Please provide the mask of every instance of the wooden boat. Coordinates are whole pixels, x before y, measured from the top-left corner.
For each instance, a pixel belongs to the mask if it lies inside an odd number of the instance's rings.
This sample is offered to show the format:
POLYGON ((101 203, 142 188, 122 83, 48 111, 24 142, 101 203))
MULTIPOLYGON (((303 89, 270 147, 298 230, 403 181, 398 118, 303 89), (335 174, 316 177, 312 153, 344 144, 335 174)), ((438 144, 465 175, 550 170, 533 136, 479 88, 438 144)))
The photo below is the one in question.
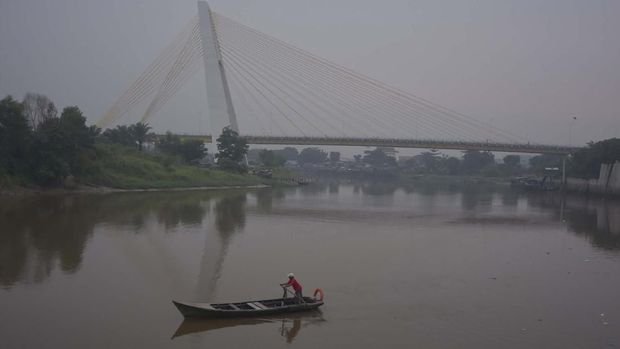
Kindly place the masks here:
POLYGON ((294 298, 283 298, 243 302, 233 303, 188 303, 173 301, 173 303, 185 318, 221 318, 240 317, 259 316, 306 311, 317 309, 325 303, 322 300, 309 297, 304 297, 303 303, 294 298))

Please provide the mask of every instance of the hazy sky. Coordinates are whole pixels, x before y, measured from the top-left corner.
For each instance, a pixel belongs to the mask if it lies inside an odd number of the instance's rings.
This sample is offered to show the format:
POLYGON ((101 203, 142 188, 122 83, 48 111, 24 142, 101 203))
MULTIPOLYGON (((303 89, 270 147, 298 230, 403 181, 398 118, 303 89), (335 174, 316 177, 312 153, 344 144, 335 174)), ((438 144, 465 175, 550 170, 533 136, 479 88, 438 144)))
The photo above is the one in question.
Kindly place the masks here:
MULTIPOLYGON (((620 0, 452 0, 448 1, 428 0, 325 0, 305 1, 283 0, 214 0, 209 2, 215 11, 337 63, 540 143, 568 143, 572 117, 577 117, 572 126, 572 144, 583 144, 588 141, 620 136, 620 20, 620 0)), ((196 0, 0 0, 0 97, 9 94, 19 98, 29 91, 47 94, 59 106, 78 105, 92 122, 104 113, 162 49, 196 13, 196 0)), ((200 116, 205 114, 204 84, 198 77, 150 122, 159 131, 191 132, 203 126, 200 116)))

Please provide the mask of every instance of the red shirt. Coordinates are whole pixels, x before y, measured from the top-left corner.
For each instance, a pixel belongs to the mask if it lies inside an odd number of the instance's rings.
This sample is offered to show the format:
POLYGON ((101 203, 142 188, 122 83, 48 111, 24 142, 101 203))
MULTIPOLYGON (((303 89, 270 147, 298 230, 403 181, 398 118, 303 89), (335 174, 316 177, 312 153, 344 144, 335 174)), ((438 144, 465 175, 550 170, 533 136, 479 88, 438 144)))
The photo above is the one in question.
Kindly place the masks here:
POLYGON ((292 285, 293 288, 295 292, 300 292, 302 291, 302 287, 297 281, 295 278, 290 278, 287 284, 288 285, 292 285))

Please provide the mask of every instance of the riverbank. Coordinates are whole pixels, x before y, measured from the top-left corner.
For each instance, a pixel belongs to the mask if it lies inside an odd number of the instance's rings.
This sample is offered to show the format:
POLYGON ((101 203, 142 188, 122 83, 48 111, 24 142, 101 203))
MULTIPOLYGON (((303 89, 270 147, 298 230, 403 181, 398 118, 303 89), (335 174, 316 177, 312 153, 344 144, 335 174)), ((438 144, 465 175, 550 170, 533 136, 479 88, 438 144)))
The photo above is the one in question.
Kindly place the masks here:
POLYGON ((411 182, 431 184, 453 184, 457 183, 462 184, 481 184, 505 186, 510 185, 510 177, 495 177, 473 176, 449 175, 409 175, 403 174, 399 176, 399 180, 406 182, 411 182))
POLYGON ((133 189, 124 189, 104 187, 95 187, 81 186, 74 188, 45 188, 39 189, 22 187, 0 188, 0 196, 23 196, 36 195, 81 194, 103 194, 112 193, 135 192, 167 192, 190 191, 213 190, 242 189, 260 189, 272 187, 271 185, 263 184, 258 185, 220 186, 183 187, 157 188, 133 189))

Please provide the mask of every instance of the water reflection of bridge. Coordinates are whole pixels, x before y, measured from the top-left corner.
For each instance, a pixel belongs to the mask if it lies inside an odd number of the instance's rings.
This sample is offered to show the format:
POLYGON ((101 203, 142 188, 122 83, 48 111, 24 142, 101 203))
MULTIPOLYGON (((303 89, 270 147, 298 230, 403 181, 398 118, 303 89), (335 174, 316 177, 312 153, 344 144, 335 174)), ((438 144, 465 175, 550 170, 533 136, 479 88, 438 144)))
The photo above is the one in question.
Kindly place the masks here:
MULTIPOLYGON (((25 282, 41 282, 46 280, 57 266, 65 273, 75 273, 80 269, 85 249, 98 225, 103 225, 122 232, 143 234, 146 224, 153 219, 169 233, 174 234, 189 225, 204 230, 205 237, 200 269, 196 281, 195 296, 202 299, 214 294, 229 245, 234 236, 245 229, 247 211, 265 215, 303 216, 308 214, 308 208, 290 207, 284 204, 290 194, 315 195, 338 193, 340 184, 336 182, 326 182, 288 190, 270 189, 250 192, 242 191, 159 193, 127 193, 108 195, 74 195, 0 200, 0 286, 8 287, 25 282), (254 197, 256 201, 248 201, 247 197, 254 197)), ((408 194, 431 196, 450 192, 460 198, 460 206, 468 210, 479 209, 488 204, 494 195, 500 195, 502 206, 517 206, 520 200, 526 200, 528 205, 540 207, 553 213, 558 220, 565 218, 569 230, 587 238, 595 247, 610 250, 620 250, 620 202, 589 199, 579 196, 569 196, 564 199, 561 195, 549 193, 521 193, 508 190, 496 192, 471 186, 402 185, 388 182, 376 183, 365 182, 350 185, 361 196, 393 196, 398 190, 408 194)), ((175 254, 165 241, 153 241, 164 256, 175 254)), ((335 212, 315 210, 312 214, 329 217, 335 212)), ((168 265, 169 273, 183 269, 181 265, 168 265)), ((174 263, 174 257, 164 263, 174 263)), ((128 248, 124 253, 132 253, 128 248)))
MULTIPOLYGON (((48 278, 58 264, 65 273, 76 273, 81 265, 84 251, 98 225, 103 225, 117 232, 144 234, 148 222, 154 220, 168 232, 173 232, 180 226, 205 225, 205 242, 203 262, 197 284, 197 293, 207 296, 213 292, 232 235, 242 230, 245 224, 245 212, 246 192, 212 192, 199 192, 120 193, 105 195, 84 195, 50 196, 31 198, 0 200, 0 224, 3 228, 0 236, 0 285, 7 287, 23 282, 42 282, 48 278), (210 212, 214 213, 211 219, 206 219, 210 212)), ((150 241, 162 255, 171 255, 170 247, 163 241, 150 241)), ((130 255, 132 249, 118 248, 130 255)), ((181 266, 170 266, 173 271, 181 266)), ((129 261, 135 257, 128 255, 129 261)))

